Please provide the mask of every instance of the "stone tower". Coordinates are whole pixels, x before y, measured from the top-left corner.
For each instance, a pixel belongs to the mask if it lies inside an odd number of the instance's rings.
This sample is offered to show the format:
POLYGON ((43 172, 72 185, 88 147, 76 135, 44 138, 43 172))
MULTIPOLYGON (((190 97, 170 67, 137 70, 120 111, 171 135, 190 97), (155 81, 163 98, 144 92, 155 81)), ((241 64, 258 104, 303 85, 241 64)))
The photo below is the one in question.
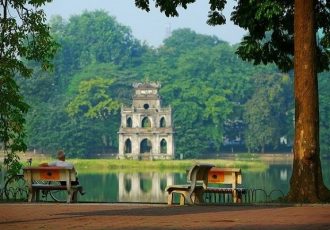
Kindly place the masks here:
POLYGON ((133 85, 134 89, 133 102, 131 107, 122 106, 121 111, 121 124, 119 132, 119 150, 118 157, 121 159, 129 158, 130 159, 174 159, 174 145, 172 121, 172 112, 171 107, 163 108, 161 106, 161 101, 158 91, 161 86, 159 83, 135 83, 133 85))

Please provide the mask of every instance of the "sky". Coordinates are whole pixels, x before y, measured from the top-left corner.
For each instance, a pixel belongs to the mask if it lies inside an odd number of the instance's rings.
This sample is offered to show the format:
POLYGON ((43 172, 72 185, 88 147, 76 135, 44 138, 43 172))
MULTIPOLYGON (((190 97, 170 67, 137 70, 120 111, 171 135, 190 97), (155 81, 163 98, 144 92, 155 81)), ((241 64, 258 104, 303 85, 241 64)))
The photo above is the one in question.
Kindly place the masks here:
POLYGON ((187 10, 181 9, 179 11, 179 17, 167 17, 162 13, 160 13, 159 8, 155 8, 152 0, 150 1, 151 7, 150 12, 143 11, 135 6, 134 0, 53 0, 53 2, 46 4, 43 8, 48 18, 54 15, 60 15, 66 19, 73 15, 78 15, 86 10, 90 11, 102 9, 109 13, 109 15, 114 16, 118 22, 131 28, 133 36, 141 41, 144 41, 151 46, 158 47, 166 37, 168 35, 168 31, 172 31, 179 28, 189 28, 198 33, 203 34, 216 36, 220 39, 229 42, 230 44, 234 44, 238 43, 246 32, 242 29, 234 25, 230 20, 230 13, 234 4, 234 0, 229 0, 224 12, 228 24, 220 26, 210 26, 206 24, 209 7, 208 0, 200 0, 188 6, 187 10))

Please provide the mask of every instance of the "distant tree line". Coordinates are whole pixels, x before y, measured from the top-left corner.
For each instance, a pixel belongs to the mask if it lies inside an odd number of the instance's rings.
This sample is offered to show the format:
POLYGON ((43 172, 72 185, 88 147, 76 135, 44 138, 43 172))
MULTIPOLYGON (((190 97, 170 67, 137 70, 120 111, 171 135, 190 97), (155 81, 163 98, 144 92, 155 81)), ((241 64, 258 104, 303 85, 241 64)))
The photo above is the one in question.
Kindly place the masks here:
MULTIPOLYGON (((257 66, 243 61, 235 54, 236 46, 232 46, 216 37, 198 34, 189 29, 181 29, 173 31, 171 36, 164 40, 163 45, 157 48, 151 47, 134 38, 129 28, 118 23, 115 18, 102 11, 93 11, 70 17, 67 22, 59 16, 53 17, 49 24, 52 31, 52 35, 60 46, 54 60, 54 69, 53 73, 45 72, 31 61, 27 64, 35 69, 32 79, 17 79, 26 101, 31 107, 26 117, 26 141, 28 149, 40 152, 52 153, 61 147, 73 157, 83 157, 106 153, 116 153, 118 148, 118 132, 120 124, 120 104, 131 105, 132 83, 147 80, 161 82, 162 86, 160 90, 163 104, 172 106, 174 119, 176 154, 183 154, 185 158, 200 157, 204 154, 217 153, 239 146, 250 152, 279 151, 284 147, 292 146, 294 116, 293 83, 293 74, 282 74, 275 65, 257 66)), ((329 82, 329 73, 322 73, 319 78, 321 153, 327 156, 330 146, 330 92, 326 89, 329 82)))

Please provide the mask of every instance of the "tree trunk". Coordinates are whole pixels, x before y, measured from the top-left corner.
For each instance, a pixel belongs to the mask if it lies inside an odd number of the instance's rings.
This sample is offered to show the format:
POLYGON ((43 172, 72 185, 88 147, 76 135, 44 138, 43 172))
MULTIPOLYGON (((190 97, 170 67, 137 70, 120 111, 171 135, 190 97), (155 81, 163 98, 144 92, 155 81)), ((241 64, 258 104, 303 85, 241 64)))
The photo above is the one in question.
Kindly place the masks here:
POLYGON ((287 197, 288 201, 293 202, 320 202, 328 200, 330 197, 329 191, 325 186, 323 182, 319 150, 319 116, 318 89, 317 72, 315 58, 316 52, 316 44, 315 15, 314 11, 315 1, 311 0, 295 0, 294 31, 294 84, 295 106, 295 135, 294 150, 293 171, 290 183, 290 190, 287 197))

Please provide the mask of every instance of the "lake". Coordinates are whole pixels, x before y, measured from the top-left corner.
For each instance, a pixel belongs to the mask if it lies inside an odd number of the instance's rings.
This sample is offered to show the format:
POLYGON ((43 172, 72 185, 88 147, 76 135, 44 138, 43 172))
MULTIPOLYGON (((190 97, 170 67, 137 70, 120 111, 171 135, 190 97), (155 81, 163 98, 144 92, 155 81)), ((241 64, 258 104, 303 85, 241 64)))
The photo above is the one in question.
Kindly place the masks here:
MULTIPOLYGON (((90 202, 135 202, 158 203, 165 203, 167 194, 164 190, 167 185, 176 184, 186 184, 186 173, 164 173, 160 172, 138 173, 128 173, 120 172, 110 173, 96 174, 79 174, 79 180, 87 194, 79 197, 79 201, 90 202)), ((261 189, 269 194, 274 190, 280 190, 285 194, 288 192, 290 179, 292 171, 292 167, 291 162, 279 163, 269 163, 267 169, 263 171, 256 171, 252 169, 248 170, 242 170, 242 174, 243 182, 242 187, 246 188, 261 189)), ((330 160, 323 160, 322 164, 324 181, 327 186, 330 187, 330 160)))

